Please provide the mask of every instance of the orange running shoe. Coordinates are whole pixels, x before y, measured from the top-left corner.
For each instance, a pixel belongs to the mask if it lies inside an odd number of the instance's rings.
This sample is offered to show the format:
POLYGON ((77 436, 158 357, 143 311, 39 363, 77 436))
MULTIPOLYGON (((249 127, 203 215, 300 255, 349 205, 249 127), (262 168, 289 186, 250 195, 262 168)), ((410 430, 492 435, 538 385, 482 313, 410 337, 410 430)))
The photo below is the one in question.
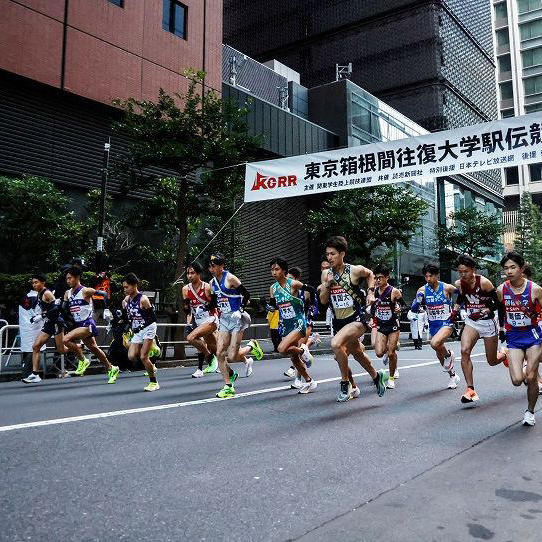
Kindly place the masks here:
POLYGON ((474 389, 468 388, 467 388, 465 393, 462 395, 461 400, 462 403, 470 403, 475 402, 479 400, 479 398, 477 394, 474 389))

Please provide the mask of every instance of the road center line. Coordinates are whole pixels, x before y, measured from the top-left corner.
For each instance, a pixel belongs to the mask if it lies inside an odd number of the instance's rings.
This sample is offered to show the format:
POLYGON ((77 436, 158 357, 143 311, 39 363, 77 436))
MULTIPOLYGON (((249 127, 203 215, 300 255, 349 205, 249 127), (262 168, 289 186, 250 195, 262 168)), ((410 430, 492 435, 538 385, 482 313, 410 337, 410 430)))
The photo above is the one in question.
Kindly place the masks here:
MULTIPOLYGON (((98 419, 141 413, 171 409, 238 399, 240 398, 280 391, 291 390, 290 385, 282 386, 239 393, 232 398, 222 399, 216 397, 198 400, 174 403, 122 410, 91 414, 64 418, 51 419, 12 425, 0 426, 0 432, 4 432, 39 427, 63 424, 82 421, 98 419)), ((400 370, 416 368, 439 364, 436 360, 411 365, 401 366, 400 370)), ((315 381, 319 384, 327 383, 341 380, 341 377, 334 377, 315 381)), ((367 376, 366 372, 353 374, 356 377, 367 376)), ((486 355, 484 354, 474 354, 472 357, 486 355)))

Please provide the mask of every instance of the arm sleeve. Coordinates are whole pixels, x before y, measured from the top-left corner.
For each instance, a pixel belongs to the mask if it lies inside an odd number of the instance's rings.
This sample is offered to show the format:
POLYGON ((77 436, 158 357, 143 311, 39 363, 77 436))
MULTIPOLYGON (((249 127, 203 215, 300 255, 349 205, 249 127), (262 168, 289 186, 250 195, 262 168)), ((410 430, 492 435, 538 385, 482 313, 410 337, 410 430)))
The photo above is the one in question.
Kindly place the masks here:
POLYGON ((243 296, 242 302, 242 306, 245 307, 247 306, 250 300, 250 294, 243 284, 241 284, 235 289, 238 294, 243 296))
POLYGON ((498 308, 497 306, 499 323, 500 327, 504 327, 505 323, 506 315, 505 306, 503 302, 498 301, 498 308))
POLYGON ((489 291, 490 299, 488 303, 487 306, 492 312, 498 311, 501 304, 498 298, 497 291, 498 290, 494 289, 490 292, 489 291))
POLYGON ((205 305, 205 309, 209 311, 214 309, 218 307, 218 301, 217 294, 212 292, 210 302, 205 305))
POLYGON ((109 297, 107 293, 107 292, 100 290, 95 290, 95 294, 93 295, 98 295, 103 297, 104 303, 106 308, 108 305, 109 297))
POLYGON ((187 298, 183 300, 183 310, 186 315, 190 314, 191 310, 189 298, 188 300, 187 298))

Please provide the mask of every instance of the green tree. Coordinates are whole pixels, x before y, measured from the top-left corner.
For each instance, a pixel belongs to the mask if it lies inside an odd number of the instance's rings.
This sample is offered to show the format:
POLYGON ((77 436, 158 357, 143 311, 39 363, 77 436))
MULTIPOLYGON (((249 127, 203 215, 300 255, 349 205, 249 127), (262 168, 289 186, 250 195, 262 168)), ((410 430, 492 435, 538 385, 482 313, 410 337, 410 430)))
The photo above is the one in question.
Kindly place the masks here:
POLYGON ((500 253, 503 245, 502 238, 504 227, 499 216, 494 214, 488 214, 472 206, 458 211, 451 212, 448 216, 451 223, 444 225, 438 225, 436 233, 438 246, 442 261, 449 263, 459 254, 468 254, 477 260, 500 253))
POLYGON ((352 260, 360 260, 369 264, 376 258, 375 251, 383 246, 394 251, 397 241, 408 248, 411 238, 419 227, 421 219, 429 207, 428 203, 420 198, 407 186, 386 185, 375 188, 350 190, 336 193, 323 203, 319 209, 309 211, 308 218, 309 231, 316 235, 321 240, 332 235, 344 235, 349 241, 349 254, 352 260))
POLYGON ((522 254, 527 262, 531 265, 534 281, 538 282, 542 280, 542 218, 540 209, 533 201, 530 193, 524 192, 521 199, 518 215, 518 222, 516 226, 516 238, 514 244, 514 249, 522 254))
POLYGON ((231 211, 234 195, 242 189, 238 169, 229 167, 249 160, 256 152, 260 143, 259 139, 250 135, 245 121, 246 111, 228 100, 223 100, 212 89, 202 96, 199 92, 199 84, 204 80, 204 73, 189 71, 190 83, 187 93, 175 96, 183 106, 178 106, 175 99, 161 90, 157 102, 143 101, 132 99, 118 103, 124 111, 123 119, 113 124, 115 129, 128 136, 130 142, 127 159, 122 164, 136 184, 149 186, 156 183, 158 176, 149 174, 148 168, 153 167, 171 171, 172 177, 159 182, 167 182, 167 192, 161 200, 163 207, 169 209, 169 220, 162 224, 169 229, 176 239, 175 274, 180 275, 186 263, 191 223, 205 215, 225 216, 231 211), (203 172, 220 169, 216 174, 203 172))
POLYGON ((2 176, 0 182, 0 252, 2 256, 0 263, 1 269, 7 273, 14 274, 34 270, 37 264, 42 270, 54 270, 62 262, 73 255, 73 239, 78 237, 80 230, 73 213, 68 210, 68 199, 63 192, 47 179, 31 176, 16 179, 2 176))

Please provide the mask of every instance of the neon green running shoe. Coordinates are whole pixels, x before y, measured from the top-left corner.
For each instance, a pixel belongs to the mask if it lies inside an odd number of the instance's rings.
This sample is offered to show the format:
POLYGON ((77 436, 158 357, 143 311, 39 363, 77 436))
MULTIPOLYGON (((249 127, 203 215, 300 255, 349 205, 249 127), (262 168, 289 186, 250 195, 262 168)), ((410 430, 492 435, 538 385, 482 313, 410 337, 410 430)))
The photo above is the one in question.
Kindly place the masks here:
POLYGON ((234 371, 233 370, 233 374, 230 377, 230 383, 231 383, 233 387, 233 385, 237 379, 238 377, 238 373, 234 371))
MULTIPOLYGON (((155 376, 157 372, 157 369, 156 365, 153 364, 153 368, 154 374, 155 376)), ((148 371, 145 371, 143 375, 143 376, 147 377, 149 376, 148 371)))
POLYGON ((258 361, 262 360, 264 356, 264 353, 257 340, 256 339, 252 339, 247 343, 251 348, 251 353, 254 358, 258 361))
POLYGON ((87 358, 82 359, 84 360, 79 360, 77 369, 76 370, 74 374, 78 376, 83 376, 86 370, 90 365, 91 361, 87 358))
POLYGON ((225 398, 234 397, 235 395, 235 390, 233 386, 228 385, 224 385, 224 386, 216 395, 216 397, 221 398, 225 398))
POLYGON ((158 382, 149 382, 149 383, 144 389, 145 392, 152 392, 156 391, 160 389, 158 382))
POLYGON ((214 373, 217 370, 218 366, 218 361, 216 356, 213 356, 211 362, 203 371, 204 374, 214 373))
POLYGON ((108 380, 108 384, 114 384, 116 381, 120 373, 119 367, 117 366, 112 365, 110 370, 107 372, 108 380))

